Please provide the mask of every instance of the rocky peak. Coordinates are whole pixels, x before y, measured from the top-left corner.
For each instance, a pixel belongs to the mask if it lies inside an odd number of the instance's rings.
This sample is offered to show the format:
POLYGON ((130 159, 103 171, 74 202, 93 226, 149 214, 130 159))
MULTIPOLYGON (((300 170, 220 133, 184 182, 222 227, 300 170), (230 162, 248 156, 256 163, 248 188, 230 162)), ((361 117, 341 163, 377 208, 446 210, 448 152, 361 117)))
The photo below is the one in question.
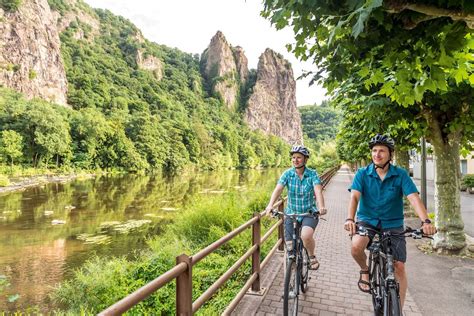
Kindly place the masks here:
POLYGON ((207 49, 203 53, 201 57, 201 67, 204 77, 210 86, 212 94, 213 94, 221 98, 229 109, 235 109, 238 99, 239 86, 237 79, 237 67, 231 47, 225 38, 222 32, 218 31, 212 39, 207 49))
POLYGON ((67 81, 64 67, 60 53, 60 43, 56 20, 49 7, 47 0, 23 0, 17 11, 13 12, 5 12, 0 8, 0 85, 12 88, 21 92, 30 98, 37 97, 60 104, 66 105, 67 81))
POLYGON ((301 118, 297 108, 296 99, 296 85, 291 64, 279 54, 270 49, 266 49, 259 59, 256 82, 248 102, 245 114, 245 118, 247 122, 252 129, 258 129, 267 134, 272 134, 282 138, 290 144, 302 143, 303 137, 301 122, 301 118))
POLYGON ((246 56, 245 55, 243 48, 239 46, 237 46, 233 48, 233 50, 234 58, 236 63, 236 67, 238 72, 241 83, 244 87, 249 75, 248 64, 248 60, 246 56))

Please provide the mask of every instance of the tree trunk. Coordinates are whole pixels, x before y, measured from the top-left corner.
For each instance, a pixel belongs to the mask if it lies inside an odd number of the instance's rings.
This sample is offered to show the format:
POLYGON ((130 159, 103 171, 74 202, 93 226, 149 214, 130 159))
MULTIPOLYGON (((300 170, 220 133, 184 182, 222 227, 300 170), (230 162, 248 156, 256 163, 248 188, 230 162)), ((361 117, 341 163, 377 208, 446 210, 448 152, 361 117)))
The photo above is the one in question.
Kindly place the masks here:
MULTIPOLYGON (((396 151, 395 156, 395 164, 400 167, 403 168, 409 173, 409 153, 406 149, 405 151, 396 151)), ((413 217, 416 215, 409 202, 407 198, 405 196, 403 200, 404 208, 404 212, 405 216, 409 217, 413 217)))
POLYGON ((457 251, 461 249, 465 246, 464 224, 461 215, 459 185, 460 181, 460 173, 459 168, 460 164, 459 151, 460 145, 458 137, 449 137, 449 142, 439 137, 433 137, 432 142, 434 151, 435 161, 435 221, 438 232, 434 237, 433 247, 442 251, 449 252, 457 251))
POLYGON ((395 164, 400 167, 404 168, 408 173, 409 171, 409 152, 407 151, 396 151, 395 156, 395 164))

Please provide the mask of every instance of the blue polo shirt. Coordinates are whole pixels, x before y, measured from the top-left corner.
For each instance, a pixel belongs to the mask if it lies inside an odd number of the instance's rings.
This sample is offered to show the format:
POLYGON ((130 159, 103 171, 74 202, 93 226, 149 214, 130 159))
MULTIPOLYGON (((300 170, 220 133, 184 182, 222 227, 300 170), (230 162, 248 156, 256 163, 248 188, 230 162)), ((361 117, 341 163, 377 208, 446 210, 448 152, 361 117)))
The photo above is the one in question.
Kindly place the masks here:
POLYGON ((294 167, 285 171, 280 178, 278 182, 288 189, 288 194, 287 205, 284 212, 291 214, 295 213, 297 214, 317 211, 317 209, 315 201, 314 186, 321 184, 321 182, 316 171, 312 169, 306 168, 305 169, 301 180, 294 167))
POLYGON ((349 192, 353 189, 359 191, 361 194, 357 212, 357 219, 378 227, 380 222, 382 228, 391 228, 403 226, 404 221, 403 204, 403 195, 407 196, 413 193, 418 193, 417 188, 405 169, 390 164, 389 169, 383 181, 381 180, 376 171, 373 163, 368 166, 358 170, 350 187, 349 192))

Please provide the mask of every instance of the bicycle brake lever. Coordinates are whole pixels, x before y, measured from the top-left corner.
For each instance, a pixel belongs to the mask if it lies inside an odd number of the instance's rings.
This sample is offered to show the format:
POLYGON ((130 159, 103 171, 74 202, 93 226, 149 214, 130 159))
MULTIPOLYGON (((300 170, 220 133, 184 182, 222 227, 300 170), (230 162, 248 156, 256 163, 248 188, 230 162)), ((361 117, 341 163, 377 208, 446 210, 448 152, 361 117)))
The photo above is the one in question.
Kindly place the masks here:
POLYGON ((423 237, 424 236, 414 233, 412 233, 412 237, 415 239, 422 239, 423 237))

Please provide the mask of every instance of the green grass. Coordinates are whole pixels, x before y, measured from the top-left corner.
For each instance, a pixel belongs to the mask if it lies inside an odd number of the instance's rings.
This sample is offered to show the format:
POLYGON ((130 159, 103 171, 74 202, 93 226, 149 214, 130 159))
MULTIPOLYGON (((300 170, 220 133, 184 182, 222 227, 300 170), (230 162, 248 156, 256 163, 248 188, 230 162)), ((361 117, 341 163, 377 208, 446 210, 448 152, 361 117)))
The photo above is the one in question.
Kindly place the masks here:
POLYGON ((8 177, 0 173, 0 187, 4 187, 10 185, 10 181, 8 177))

